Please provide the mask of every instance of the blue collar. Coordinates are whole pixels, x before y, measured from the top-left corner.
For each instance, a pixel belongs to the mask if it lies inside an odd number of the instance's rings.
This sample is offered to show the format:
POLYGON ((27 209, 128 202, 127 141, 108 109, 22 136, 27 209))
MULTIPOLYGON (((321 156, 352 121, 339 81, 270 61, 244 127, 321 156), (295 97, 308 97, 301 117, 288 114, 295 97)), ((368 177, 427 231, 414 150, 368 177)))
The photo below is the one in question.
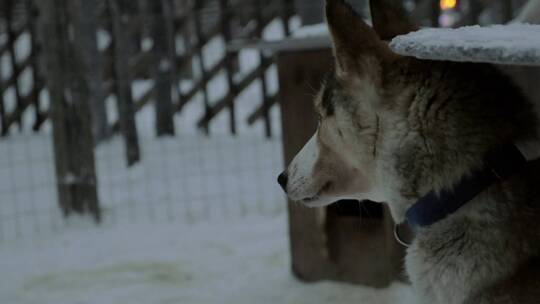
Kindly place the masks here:
POLYGON ((442 219, 455 212, 491 185, 498 181, 503 181, 521 169, 527 162, 525 158, 517 148, 510 144, 501 146, 488 152, 485 158, 483 167, 462 178, 452 190, 443 190, 438 193, 433 191, 420 198, 406 213, 406 219, 410 227, 414 231, 421 227, 426 227, 442 219))

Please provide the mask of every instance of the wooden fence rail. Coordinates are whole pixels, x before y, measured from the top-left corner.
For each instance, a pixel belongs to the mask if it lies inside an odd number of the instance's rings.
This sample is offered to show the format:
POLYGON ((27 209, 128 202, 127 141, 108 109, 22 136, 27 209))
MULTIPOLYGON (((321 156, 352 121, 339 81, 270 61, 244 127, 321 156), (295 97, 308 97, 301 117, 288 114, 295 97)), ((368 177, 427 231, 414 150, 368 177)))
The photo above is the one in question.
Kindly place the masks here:
MULTIPOLYGON (((238 52, 228 52, 210 68, 205 61, 202 50, 214 39, 220 37, 227 43, 233 40, 239 35, 248 39, 260 38, 263 29, 276 19, 281 19, 286 32, 289 33, 289 20, 293 14, 293 2, 289 0, 272 1, 252 0, 185 0, 131 1, 132 10, 127 13, 131 21, 128 37, 124 42, 131 45, 129 51, 122 46, 118 46, 121 35, 115 32, 114 24, 119 22, 111 11, 111 4, 122 5, 122 0, 99 0, 91 4, 97 7, 96 17, 89 14, 74 20, 76 30, 85 27, 95 19, 94 29, 109 37, 110 43, 96 55, 87 54, 91 61, 88 81, 93 92, 91 105, 94 136, 97 142, 107 138, 111 132, 119 132, 133 143, 135 137, 125 128, 120 128, 123 115, 119 115, 119 121, 109 126, 104 101, 113 94, 117 98, 119 109, 124 109, 125 90, 131 90, 131 82, 137 79, 154 79, 154 84, 147 92, 132 101, 134 114, 152 102, 156 105, 156 131, 157 135, 174 134, 172 115, 182 111, 186 105, 195 101, 200 93, 205 106, 205 113, 199 120, 198 126, 208 132, 212 120, 223 111, 229 111, 230 132, 235 135, 237 128, 235 98, 255 81, 261 81, 262 100, 257 114, 250 117, 250 124, 261 119, 265 121, 266 135, 271 136, 270 120, 267 114, 269 109, 275 102, 275 98, 268 96, 265 75, 267 68, 272 65, 272 60, 261 55, 261 64, 238 81, 236 64, 238 52), (222 72, 226 72, 228 92, 218 100, 211 102, 208 95, 208 84, 222 72), (183 75, 191 75, 194 63, 199 66, 200 76, 192 79, 193 85, 187 90, 181 90, 178 83, 183 75), (189 40, 185 49, 180 52, 175 48, 178 37, 189 40), (129 75, 118 76, 118 60, 124 61, 129 75), (144 39, 152 41, 152 49, 146 49, 141 47, 144 39), (237 32, 239 24, 243 31, 237 32), (257 22, 253 27, 250 22, 257 22)), ((37 132, 49 117, 49 110, 41 103, 42 91, 46 89, 43 79, 41 40, 36 30, 40 25, 40 13, 36 6, 37 0, 5 0, 2 12, 0 32, 7 34, 6 42, 0 42, 0 57, 7 55, 10 59, 1 63, 8 64, 12 74, 0 81, 0 133, 6 137, 13 125, 22 126, 21 121, 23 114, 30 109, 36 113, 32 128, 37 132), (29 35, 31 42, 29 56, 19 60, 15 44, 24 35, 29 35), (20 76, 27 70, 31 71, 33 82, 30 92, 21 92, 20 76), (4 95, 9 90, 14 90, 15 104, 7 104, 4 95)), ((90 40, 81 40, 91 52, 98 42, 90 40)), ((132 154, 130 164, 137 158, 132 154)), ((90 36, 77 34, 83 38, 90 36)))

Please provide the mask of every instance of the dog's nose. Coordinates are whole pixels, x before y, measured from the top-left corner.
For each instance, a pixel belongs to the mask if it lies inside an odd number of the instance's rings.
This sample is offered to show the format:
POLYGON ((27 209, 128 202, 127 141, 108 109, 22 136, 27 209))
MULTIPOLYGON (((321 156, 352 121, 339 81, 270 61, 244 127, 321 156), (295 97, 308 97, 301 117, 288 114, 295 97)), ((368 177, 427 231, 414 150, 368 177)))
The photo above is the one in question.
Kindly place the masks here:
POLYGON ((280 185, 285 192, 287 192, 287 187, 288 177, 286 172, 284 172, 279 175, 277 180, 280 185))

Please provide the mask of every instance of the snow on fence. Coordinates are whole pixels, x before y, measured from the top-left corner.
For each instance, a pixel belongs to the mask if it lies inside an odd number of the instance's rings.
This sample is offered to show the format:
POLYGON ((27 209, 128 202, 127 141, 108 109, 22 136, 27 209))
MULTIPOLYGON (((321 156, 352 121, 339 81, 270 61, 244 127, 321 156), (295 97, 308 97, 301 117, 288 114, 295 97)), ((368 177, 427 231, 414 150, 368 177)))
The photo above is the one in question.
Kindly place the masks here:
POLYGON ((259 51, 248 50, 226 51, 228 42, 262 38, 282 38, 290 33, 293 1, 209 0, 128 1, 124 0, 5 0, 0 7, 0 130, 3 137, 0 145, 0 241, 53 232, 72 222, 66 215, 91 213, 97 221, 164 220, 194 221, 216 217, 235 217, 250 213, 278 213, 283 211, 283 196, 273 179, 283 166, 282 161, 277 92, 276 72, 272 59, 259 51))

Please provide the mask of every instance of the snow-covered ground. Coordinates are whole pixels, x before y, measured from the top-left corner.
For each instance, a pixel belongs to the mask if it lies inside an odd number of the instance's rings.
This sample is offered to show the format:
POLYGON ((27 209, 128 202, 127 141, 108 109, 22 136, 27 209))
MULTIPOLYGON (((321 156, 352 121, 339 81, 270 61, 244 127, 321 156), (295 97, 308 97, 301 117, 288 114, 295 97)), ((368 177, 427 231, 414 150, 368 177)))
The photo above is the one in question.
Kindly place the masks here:
POLYGON ((281 214, 276 216, 252 216, 239 220, 218 220, 189 225, 176 222, 170 223, 107 225, 92 229, 76 228, 33 242, 10 242, 0 247, 0 303, 23 304, 113 304, 121 303, 142 304, 265 304, 303 304, 343 304, 360 303, 365 304, 416 303, 411 288, 397 283, 388 288, 379 290, 351 285, 326 282, 307 284, 299 282, 291 275, 289 263, 286 217, 281 214))

